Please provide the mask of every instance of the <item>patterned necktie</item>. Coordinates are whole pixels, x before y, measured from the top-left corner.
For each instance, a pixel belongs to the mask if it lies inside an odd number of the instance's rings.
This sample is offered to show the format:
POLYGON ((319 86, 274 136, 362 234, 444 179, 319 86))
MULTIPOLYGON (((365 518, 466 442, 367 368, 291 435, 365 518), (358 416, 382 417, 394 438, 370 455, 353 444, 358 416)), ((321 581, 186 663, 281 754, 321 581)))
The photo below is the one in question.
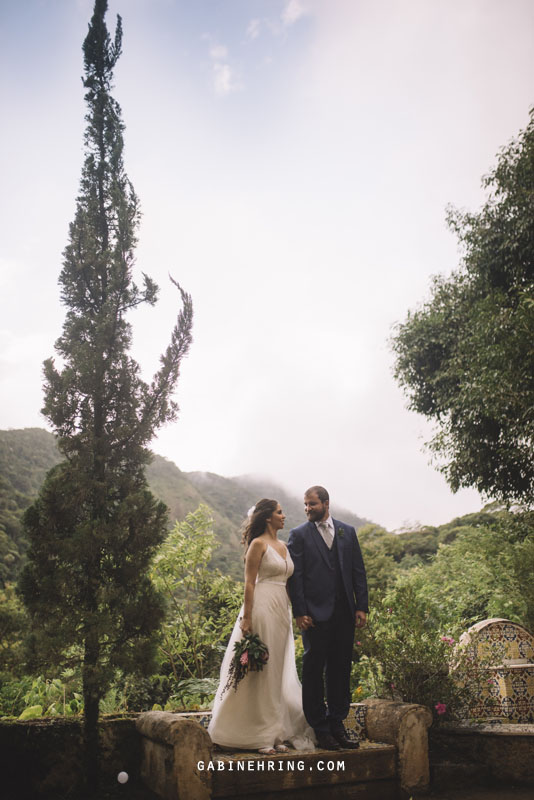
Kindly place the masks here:
POLYGON ((330 528, 326 522, 320 522, 319 526, 321 534, 329 550, 332 548, 333 540, 333 536, 330 528))

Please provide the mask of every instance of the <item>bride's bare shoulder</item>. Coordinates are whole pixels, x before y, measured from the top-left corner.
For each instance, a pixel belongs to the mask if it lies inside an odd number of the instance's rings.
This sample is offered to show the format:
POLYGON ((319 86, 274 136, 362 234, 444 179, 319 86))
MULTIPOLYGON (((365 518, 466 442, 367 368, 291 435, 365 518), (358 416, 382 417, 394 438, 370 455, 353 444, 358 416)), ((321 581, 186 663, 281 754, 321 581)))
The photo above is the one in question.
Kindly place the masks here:
POLYGON ((250 553, 250 555, 256 558, 261 558, 265 552, 267 548, 267 542, 261 537, 256 537, 250 544, 247 553, 247 557, 250 553))
POLYGON ((259 536, 252 541, 250 547, 255 547, 259 551, 263 553, 267 548, 268 544, 266 540, 263 536, 259 536))

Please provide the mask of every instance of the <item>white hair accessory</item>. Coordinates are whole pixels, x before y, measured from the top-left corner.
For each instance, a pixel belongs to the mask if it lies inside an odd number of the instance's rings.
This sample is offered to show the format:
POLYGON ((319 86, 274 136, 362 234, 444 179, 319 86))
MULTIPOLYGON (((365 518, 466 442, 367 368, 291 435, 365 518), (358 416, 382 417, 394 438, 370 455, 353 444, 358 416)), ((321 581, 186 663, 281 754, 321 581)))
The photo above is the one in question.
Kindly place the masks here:
POLYGON ((256 507, 254 504, 248 511, 247 514, 248 519, 251 519, 255 511, 256 507))

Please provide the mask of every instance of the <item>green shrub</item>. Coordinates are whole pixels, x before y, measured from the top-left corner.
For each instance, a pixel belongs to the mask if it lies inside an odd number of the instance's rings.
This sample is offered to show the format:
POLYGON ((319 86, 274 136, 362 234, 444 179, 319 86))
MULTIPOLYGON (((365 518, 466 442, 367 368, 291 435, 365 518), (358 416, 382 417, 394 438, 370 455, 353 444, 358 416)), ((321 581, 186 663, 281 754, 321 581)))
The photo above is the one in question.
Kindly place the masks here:
POLYGON ((7 672, 0 675, 0 717, 10 716, 18 717, 27 705, 24 698, 31 687, 32 679, 29 675, 21 678, 16 678, 7 672))
MULTIPOLYGON (((475 663, 472 653, 456 644, 465 627, 457 624, 452 628, 446 629, 439 608, 427 600, 421 601, 411 583, 400 581, 371 612, 367 627, 359 632, 362 654, 353 675, 361 688, 360 697, 373 696, 423 704, 429 707, 436 718, 466 717, 472 700, 481 690, 485 680, 481 662, 475 663)), ((353 691, 358 690, 354 680, 353 691)))
POLYGON ((78 681, 74 677, 73 670, 65 670, 62 674, 62 679, 57 678, 49 679, 41 675, 33 679, 30 687, 24 696, 25 710, 39 706, 42 708, 42 713, 34 716, 69 716, 80 713, 83 709, 83 700, 78 681))
POLYGON ((166 616, 160 633, 159 646, 159 670, 173 677, 176 684, 182 679, 194 679, 218 676, 223 654, 237 617, 243 596, 243 585, 230 578, 208 567, 215 544, 211 510, 202 504, 194 513, 188 514, 185 520, 176 524, 157 554, 151 577, 158 590, 164 595, 166 602, 166 616))

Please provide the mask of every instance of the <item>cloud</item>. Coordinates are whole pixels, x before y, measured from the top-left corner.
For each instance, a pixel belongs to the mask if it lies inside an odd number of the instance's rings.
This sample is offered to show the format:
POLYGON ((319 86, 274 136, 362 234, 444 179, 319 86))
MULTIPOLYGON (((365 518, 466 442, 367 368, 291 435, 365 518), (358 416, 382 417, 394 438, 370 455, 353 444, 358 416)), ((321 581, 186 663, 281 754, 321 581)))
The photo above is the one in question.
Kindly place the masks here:
POLYGON ((214 84, 215 92, 220 96, 225 96, 239 90, 242 86, 237 79, 234 72, 229 64, 225 63, 216 63, 213 65, 214 73, 214 84))
POLYGON ((210 55, 213 61, 220 61, 227 60, 228 56, 228 51, 226 47, 222 45, 214 45, 210 51, 210 55))
POLYGON ((254 40, 259 36, 261 28, 261 19, 254 19, 250 21, 250 22, 247 28, 247 38, 254 40))
MULTIPOLYGON (((236 71, 229 62, 229 55, 228 48, 224 45, 216 44, 212 44, 209 54, 212 62, 213 76, 213 84, 215 92, 218 96, 223 97, 242 89, 242 84, 236 71)), ((206 34, 205 38, 209 38, 206 34)))
POLYGON ((301 0, 288 0, 282 13, 279 17, 275 19, 266 17, 261 19, 256 17, 250 21, 247 27, 246 35, 248 39, 255 40, 259 37, 261 32, 265 30, 269 31, 273 37, 285 37, 288 29, 300 19, 309 13, 309 9, 304 7, 301 0))
POLYGON ((286 27, 290 27, 302 17, 306 15, 306 10, 300 1, 301 0, 289 0, 282 14, 282 19, 283 23, 286 27))

